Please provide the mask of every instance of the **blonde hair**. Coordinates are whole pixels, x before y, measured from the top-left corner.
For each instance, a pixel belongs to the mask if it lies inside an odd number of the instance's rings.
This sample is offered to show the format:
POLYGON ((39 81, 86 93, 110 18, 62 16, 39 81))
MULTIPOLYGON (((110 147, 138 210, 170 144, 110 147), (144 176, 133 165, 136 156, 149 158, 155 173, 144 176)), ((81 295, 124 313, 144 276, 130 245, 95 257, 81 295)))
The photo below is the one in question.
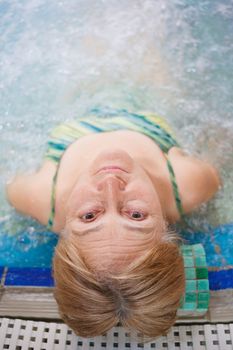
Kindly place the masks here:
POLYGON ((89 266, 78 246, 76 238, 72 233, 68 238, 61 237, 56 248, 53 263, 55 283, 55 297, 58 304, 61 317, 74 331, 78 336, 91 337, 103 334, 111 328, 119 323, 126 328, 140 332, 143 336, 143 341, 148 341, 167 332, 175 321, 177 308, 179 307, 181 297, 184 292, 184 286, 185 282, 183 261, 177 241, 179 236, 168 234, 140 256, 119 272, 101 271, 89 266))

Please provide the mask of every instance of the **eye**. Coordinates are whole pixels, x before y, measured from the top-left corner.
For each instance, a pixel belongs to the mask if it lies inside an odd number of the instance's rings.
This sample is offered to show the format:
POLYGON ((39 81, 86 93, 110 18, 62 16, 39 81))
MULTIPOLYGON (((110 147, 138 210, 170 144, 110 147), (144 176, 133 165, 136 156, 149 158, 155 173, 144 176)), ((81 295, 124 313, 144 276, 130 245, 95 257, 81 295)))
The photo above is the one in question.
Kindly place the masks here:
POLYGON ((140 221, 141 220, 145 219, 146 215, 142 212, 138 211, 132 211, 131 213, 130 211, 130 216, 132 219, 140 221))
POLYGON ((81 217, 82 220, 88 222, 93 221, 96 217, 96 212, 88 212, 83 215, 81 217))

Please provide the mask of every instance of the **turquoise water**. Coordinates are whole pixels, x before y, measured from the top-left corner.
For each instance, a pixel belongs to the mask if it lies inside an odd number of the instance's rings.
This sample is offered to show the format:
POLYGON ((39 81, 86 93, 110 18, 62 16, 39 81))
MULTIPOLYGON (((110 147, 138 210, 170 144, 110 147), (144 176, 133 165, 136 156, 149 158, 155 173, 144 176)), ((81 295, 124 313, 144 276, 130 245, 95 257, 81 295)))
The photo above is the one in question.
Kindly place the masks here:
POLYGON ((109 106, 113 108, 125 108, 133 111, 150 110, 166 117, 176 132, 180 143, 191 152, 214 163, 219 169, 224 184, 222 189, 208 205, 204 205, 190 217, 189 228, 181 227, 190 240, 202 241, 210 253, 209 264, 213 266, 224 266, 233 264, 232 260, 233 252, 231 248, 233 237, 232 226, 226 226, 233 222, 233 77, 233 1, 173 0, 166 4, 162 1, 112 0, 105 1, 83 0, 58 1, 32 0, 0 2, 0 138, 1 142, 0 169, 0 265, 47 266, 51 263, 51 257, 57 237, 51 233, 45 233, 43 228, 32 220, 18 215, 6 202, 4 188, 6 181, 18 172, 31 172, 40 165, 49 131, 57 124, 84 114, 94 106, 109 106), (215 227, 229 227, 226 231, 215 227), (191 232, 200 232, 195 235, 191 232))

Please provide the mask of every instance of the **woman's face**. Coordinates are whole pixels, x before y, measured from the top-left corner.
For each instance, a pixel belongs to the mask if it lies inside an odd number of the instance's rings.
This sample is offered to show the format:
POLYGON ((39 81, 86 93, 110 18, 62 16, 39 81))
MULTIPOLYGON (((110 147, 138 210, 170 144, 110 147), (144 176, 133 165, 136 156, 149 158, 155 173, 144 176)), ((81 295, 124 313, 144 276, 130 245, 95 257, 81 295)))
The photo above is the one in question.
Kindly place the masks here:
POLYGON ((84 170, 79 177, 68 200, 66 210, 66 229, 73 234, 77 236, 80 248, 96 260, 97 256, 101 256, 101 262, 104 256, 113 258, 115 254, 118 259, 126 260, 126 256, 135 256, 147 246, 155 236, 158 238, 164 233, 164 222, 160 202, 154 186, 149 176, 140 164, 133 159, 125 150, 115 149, 99 153, 84 170))

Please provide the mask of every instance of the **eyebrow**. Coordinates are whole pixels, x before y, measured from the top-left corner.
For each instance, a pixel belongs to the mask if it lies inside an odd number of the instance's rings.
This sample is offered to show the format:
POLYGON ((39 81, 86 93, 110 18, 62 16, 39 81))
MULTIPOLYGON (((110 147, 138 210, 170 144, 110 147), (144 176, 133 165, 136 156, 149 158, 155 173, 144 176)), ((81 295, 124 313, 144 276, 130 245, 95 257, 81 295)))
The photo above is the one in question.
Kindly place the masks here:
MULTIPOLYGON (((123 224, 123 228, 126 228, 130 230, 131 231, 138 231, 145 234, 145 233, 149 233, 153 230, 153 226, 143 226, 145 227, 139 226, 133 226, 125 224, 124 226, 123 224)), ((96 232, 105 227, 103 226, 105 225, 101 224, 94 227, 90 228, 86 230, 76 230, 78 229, 73 230, 73 232, 81 236, 87 235, 87 234, 92 232, 96 232)))

